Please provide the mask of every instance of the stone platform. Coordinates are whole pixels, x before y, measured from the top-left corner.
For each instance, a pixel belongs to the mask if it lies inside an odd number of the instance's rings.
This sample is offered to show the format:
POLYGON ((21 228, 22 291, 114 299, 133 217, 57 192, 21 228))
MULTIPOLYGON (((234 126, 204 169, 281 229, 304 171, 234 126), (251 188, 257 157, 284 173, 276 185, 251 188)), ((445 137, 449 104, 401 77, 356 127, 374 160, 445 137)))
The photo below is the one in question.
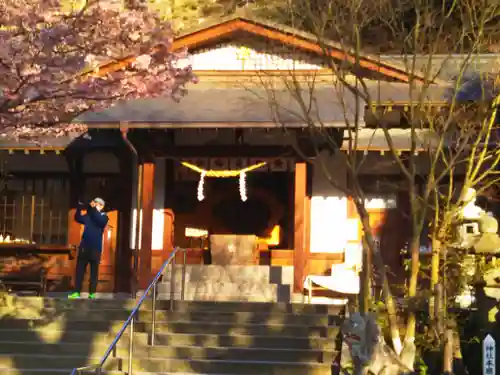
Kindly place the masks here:
MULTIPOLYGON (((225 266, 213 265, 187 265, 185 281, 185 300, 192 301, 198 300, 203 301, 231 301, 254 302, 284 302, 288 303, 292 301, 293 267, 289 266, 278 267, 274 266, 264 266, 260 265, 242 266, 229 265, 225 266)), ((159 299, 169 299, 171 292, 171 274, 169 269, 166 273, 164 279, 159 285, 159 299)), ((174 299, 180 299, 180 294, 182 278, 182 266, 175 266, 174 287, 174 299)))

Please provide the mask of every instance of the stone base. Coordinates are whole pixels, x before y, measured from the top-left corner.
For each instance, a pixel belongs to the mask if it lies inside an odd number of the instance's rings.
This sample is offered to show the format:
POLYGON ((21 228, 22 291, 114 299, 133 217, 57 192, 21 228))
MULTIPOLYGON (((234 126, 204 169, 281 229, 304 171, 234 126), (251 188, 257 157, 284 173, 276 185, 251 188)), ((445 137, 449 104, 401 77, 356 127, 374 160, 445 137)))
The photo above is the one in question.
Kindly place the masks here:
MULTIPOLYGON (((250 266, 244 266, 192 265, 186 266, 184 300, 225 301, 260 302, 291 302, 293 279, 293 266, 278 267, 254 265, 250 266)), ((159 286, 159 298, 170 298, 171 290, 171 272, 168 270, 159 286)), ((182 266, 175 266, 173 298, 181 299, 182 266)))

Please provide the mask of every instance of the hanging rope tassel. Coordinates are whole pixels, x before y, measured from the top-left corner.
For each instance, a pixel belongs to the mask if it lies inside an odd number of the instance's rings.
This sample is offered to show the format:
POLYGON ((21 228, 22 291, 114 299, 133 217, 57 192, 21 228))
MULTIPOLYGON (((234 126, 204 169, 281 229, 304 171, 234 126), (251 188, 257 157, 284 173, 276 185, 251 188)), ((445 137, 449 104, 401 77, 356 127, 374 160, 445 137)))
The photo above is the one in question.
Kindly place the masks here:
POLYGON ((246 174, 243 170, 239 175, 239 187, 240 197, 243 202, 247 201, 246 181, 246 174))
POLYGON ((182 165, 196 172, 200 173, 200 179, 198 184, 197 197, 199 201, 203 201, 205 197, 204 194, 204 183, 205 177, 222 178, 228 178, 235 177, 239 176, 239 183, 240 197, 242 201, 247 201, 246 173, 260 168, 267 164, 266 162, 261 162, 244 168, 239 170, 205 170, 195 165, 191 164, 187 162, 181 162, 182 165))
POLYGON ((198 185, 197 193, 197 197, 198 201, 203 201, 205 197, 204 194, 204 181, 206 174, 205 170, 200 173, 200 177, 198 185))

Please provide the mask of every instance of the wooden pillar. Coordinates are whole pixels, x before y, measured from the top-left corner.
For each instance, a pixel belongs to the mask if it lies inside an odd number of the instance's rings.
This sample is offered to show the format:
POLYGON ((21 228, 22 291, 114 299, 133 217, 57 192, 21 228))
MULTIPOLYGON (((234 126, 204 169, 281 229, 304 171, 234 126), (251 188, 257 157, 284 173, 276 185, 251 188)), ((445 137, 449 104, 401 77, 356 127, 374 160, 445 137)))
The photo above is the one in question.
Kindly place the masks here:
POLYGON ((174 229, 175 213, 173 209, 174 208, 175 192, 175 165, 173 160, 168 160, 167 158, 165 165, 165 183, 164 187, 165 191, 164 198, 164 212, 165 216, 163 239, 164 248, 163 251, 163 262, 167 259, 175 245, 174 240, 174 229))
POLYGON ((309 238, 310 204, 308 194, 308 183, 307 164, 304 162, 295 163, 294 199, 294 286, 294 292, 302 292, 309 252, 309 238))
POLYGON ((149 284, 151 280, 152 268, 152 237, 153 221, 154 199, 154 185, 155 165, 154 161, 149 161, 142 163, 143 170, 142 177, 142 188, 141 201, 142 217, 141 236, 139 256, 138 275, 138 283, 140 289, 145 289, 149 284))
POLYGON ((116 200, 120 205, 118 209, 119 214, 118 219, 118 227, 117 240, 118 244, 116 253, 114 279, 114 293, 127 293, 131 292, 131 281, 133 276, 132 267, 132 252, 133 244, 130 243, 130 237, 132 214, 133 181, 132 168, 135 162, 127 149, 123 149, 116 153, 116 155, 120 162, 120 182, 121 186, 120 193, 120 198, 116 200))

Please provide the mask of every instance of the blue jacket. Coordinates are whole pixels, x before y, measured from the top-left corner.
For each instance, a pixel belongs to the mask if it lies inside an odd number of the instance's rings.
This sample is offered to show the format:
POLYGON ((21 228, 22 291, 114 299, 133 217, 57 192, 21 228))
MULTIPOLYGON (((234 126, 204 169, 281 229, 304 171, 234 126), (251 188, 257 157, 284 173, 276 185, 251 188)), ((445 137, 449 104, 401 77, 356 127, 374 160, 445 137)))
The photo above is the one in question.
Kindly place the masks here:
POLYGON ((81 214, 82 207, 78 207, 75 216, 75 221, 85 226, 80 243, 80 247, 92 250, 96 250, 100 253, 102 249, 103 236, 104 230, 108 222, 108 217, 104 212, 100 212, 90 206, 86 208, 88 214, 84 215, 81 214))

